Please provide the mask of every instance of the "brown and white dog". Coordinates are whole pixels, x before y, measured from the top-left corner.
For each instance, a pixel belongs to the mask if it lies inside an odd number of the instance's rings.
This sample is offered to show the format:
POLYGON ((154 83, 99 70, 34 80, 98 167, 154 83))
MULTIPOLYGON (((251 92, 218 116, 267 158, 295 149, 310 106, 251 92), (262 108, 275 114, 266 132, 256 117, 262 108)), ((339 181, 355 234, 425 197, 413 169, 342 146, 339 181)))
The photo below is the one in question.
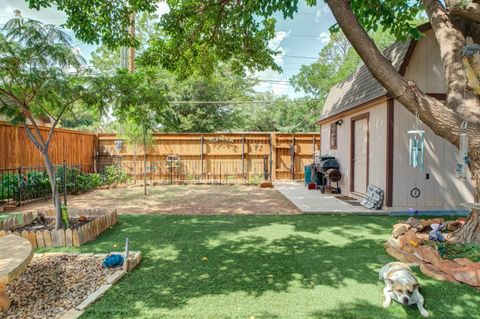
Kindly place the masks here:
POLYGON ((383 303, 383 307, 386 308, 390 306, 392 299, 403 305, 407 306, 416 304, 422 316, 428 317, 428 312, 423 308, 424 299, 419 290, 419 284, 411 269, 407 264, 399 262, 391 262, 382 267, 379 273, 379 279, 384 281, 386 285, 384 289, 385 302, 383 303))

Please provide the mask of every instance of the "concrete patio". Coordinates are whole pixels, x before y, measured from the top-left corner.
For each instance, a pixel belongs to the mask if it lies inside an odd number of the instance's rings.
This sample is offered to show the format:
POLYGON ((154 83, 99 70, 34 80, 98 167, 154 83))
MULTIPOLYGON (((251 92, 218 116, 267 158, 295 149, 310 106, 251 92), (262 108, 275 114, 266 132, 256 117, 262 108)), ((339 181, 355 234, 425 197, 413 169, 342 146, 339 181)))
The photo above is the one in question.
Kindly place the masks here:
POLYGON ((380 210, 371 210, 367 209, 362 206, 355 206, 336 198, 340 194, 333 194, 327 193, 323 194, 318 190, 309 190, 300 182, 275 182, 274 187, 297 207, 303 213, 310 214, 344 214, 367 215, 388 215, 388 212, 380 210))

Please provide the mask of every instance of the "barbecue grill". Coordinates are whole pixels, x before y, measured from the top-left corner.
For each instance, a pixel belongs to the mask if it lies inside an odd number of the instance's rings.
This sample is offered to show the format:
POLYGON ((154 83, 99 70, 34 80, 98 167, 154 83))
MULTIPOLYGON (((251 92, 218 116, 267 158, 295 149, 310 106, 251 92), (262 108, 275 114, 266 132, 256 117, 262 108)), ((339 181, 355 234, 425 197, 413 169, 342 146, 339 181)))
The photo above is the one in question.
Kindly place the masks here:
POLYGON ((319 189, 323 194, 327 189, 334 193, 342 193, 338 183, 341 179, 340 165, 334 156, 321 156, 317 162, 313 165, 313 169, 317 182, 319 189), (332 187, 332 183, 336 183, 336 187, 332 187))

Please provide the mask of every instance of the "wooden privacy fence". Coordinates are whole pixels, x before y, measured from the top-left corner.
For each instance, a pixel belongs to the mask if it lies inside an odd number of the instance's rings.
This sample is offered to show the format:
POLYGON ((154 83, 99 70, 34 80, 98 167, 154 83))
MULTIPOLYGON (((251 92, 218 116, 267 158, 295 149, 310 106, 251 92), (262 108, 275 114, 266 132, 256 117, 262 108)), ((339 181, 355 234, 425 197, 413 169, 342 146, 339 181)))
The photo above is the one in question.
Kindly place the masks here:
MULTIPOLYGON (((21 167, 44 167, 44 161, 39 151, 35 147, 26 134, 24 127, 12 125, 8 123, 0 121, 0 169, 11 169, 21 167)), ((73 164, 94 165, 97 140, 96 134, 86 132, 64 129, 56 129, 49 149, 49 154, 54 164, 60 164, 65 161, 69 164, 73 164)), ((50 128, 48 127, 39 127, 42 134, 46 139, 50 128)))
MULTIPOLYGON (((49 153, 54 164, 78 165, 85 172, 101 172, 114 163, 124 169, 128 174, 141 179, 145 171, 148 179, 165 182, 181 181, 186 182, 224 182, 260 180, 265 177, 280 180, 302 179, 305 165, 311 163, 313 152, 320 149, 320 133, 300 133, 296 134, 282 133, 183 133, 175 134, 153 133, 152 143, 147 150, 147 163, 144 168, 143 155, 143 146, 126 145, 120 135, 103 133, 97 134, 65 129, 56 129, 50 147, 49 153), (177 162, 166 161, 168 155, 176 155, 181 159, 177 162)), ((43 170, 44 162, 40 153, 28 138, 24 128, 0 121, 0 175, 22 174, 17 171, 43 170)), ((49 127, 39 127, 46 138, 49 127)))
POLYGON ((120 165, 131 175, 141 180, 145 171, 148 179, 166 182, 188 181, 195 182, 231 182, 259 180, 265 177, 275 180, 283 180, 302 179, 304 174, 304 166, 313 162, 313 153, 320 148, 320 133, 300 133, 296 134, 278 133, 219 133, 203 134, 199 133, 171 134, 154 133, 152 139, 152 144, 148 146, 146 154, 146 167, 143 161, 144 155, 142 146, 126 145, 120 136, 113 134, 98 134, 98 165, 101 167, 112 164, 120 165), (178 157, 180 161, 168 161, 166 157, 173 158, 178 157))

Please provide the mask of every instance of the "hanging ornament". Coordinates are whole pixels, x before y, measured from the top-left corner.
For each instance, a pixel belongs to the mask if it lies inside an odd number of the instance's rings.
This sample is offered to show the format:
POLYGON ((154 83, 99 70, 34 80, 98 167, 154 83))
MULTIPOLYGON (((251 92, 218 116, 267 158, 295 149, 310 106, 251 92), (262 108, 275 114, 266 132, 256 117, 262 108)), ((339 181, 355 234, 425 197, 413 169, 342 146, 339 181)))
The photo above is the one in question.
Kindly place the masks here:
POLYGON ((466 179, 467 175, 467 168, 469 163, 468 146, 468 136, 465 132, 467 128, 468 124, 465 120, 461 125, 461 130, 462 128, 463 132, 459 134, 459 151, 457 159, 457 163, 456 174, 458 179, 466 179))
POLYGON ((420 129, 419 128, 419 124, 418 111, 416 117, 416 130, 411 130, 407 132, 410 136, 409 143, 409 166, 415 168, 419 167, 422 172, 424 169, 424 141, 425 131, 420 129))

